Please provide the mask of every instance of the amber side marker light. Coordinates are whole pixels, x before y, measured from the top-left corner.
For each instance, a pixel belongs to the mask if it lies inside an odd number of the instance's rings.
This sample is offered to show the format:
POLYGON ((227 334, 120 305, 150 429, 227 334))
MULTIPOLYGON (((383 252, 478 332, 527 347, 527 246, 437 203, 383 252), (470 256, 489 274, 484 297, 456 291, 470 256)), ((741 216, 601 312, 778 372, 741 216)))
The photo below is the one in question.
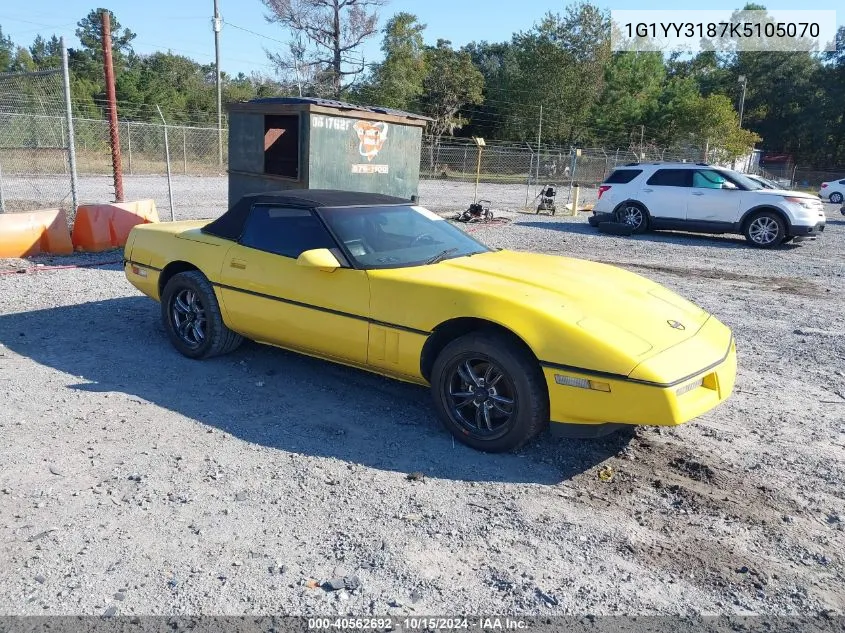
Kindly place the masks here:
POLYGON ((610 386, 608 383, 579 378, 555 374, 554 378, 556 383, 561 385, 588 389, 605 392, 610 392, 611 390, 610 386))
POLYGON ((676 389, 676 395, 680 396, 685 394, 703 385, 703 379, 699 379, 676 389))

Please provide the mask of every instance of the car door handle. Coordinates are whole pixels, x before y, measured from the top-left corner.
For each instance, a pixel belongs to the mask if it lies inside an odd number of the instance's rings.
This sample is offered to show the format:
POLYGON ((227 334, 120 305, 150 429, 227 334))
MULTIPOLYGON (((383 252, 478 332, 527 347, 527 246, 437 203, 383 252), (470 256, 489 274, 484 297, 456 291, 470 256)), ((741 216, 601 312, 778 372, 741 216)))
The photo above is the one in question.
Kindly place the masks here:
POLYGON ((247 265, 246 261, 239 259, 233 258, 230 262, 230 267, 240 269, 246 269, 247 265))
POLYGON ((648 188, 641 190, 644 192, 649 193, 653 192, 653 189, 648 188))
POLYGON ((702 196, 705 194, 702 192, 692 192, 692 195, 698 196, 702 196))

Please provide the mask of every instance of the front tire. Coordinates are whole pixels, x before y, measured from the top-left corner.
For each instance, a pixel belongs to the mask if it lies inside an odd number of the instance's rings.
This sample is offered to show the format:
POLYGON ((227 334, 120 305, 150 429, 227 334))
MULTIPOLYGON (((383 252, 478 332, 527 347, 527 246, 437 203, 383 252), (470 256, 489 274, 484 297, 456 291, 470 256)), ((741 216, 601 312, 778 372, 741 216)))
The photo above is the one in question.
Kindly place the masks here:
POLYGON ((648 227, 648 213, 642 205, 632 202, 624 202, 614 213, 614 220, 618 223, 626 224, 632 228, 632 233, 637 234, 645 232, 648 227))
POLYGON ((201 272, 194 270, 174 275, 167 283, 161 297, 161 315, 163 324, 174 347, 182 354, 193 359, 204 359, 234 351, 243 341, 243 337, 229 329, 225 324, 211 283, 201 272))
POLYGON ((843 194, 838 192, 833 192, 835 193, 831 193, 829 197, 829 201, 832 203, 838 204, 843 202, 843 194))
POLYGON ((549 422, 549 405, 544 377, 536 360, 528 351, 507 337, 493 333, 478 332, 465 335, 447 344, 436 359, 432 371, 431 387, 435 406, 446 428, 461 442, 477 450, 488 452, 502 452, 517 449, 542 431, 549 422))
POLYGON ((779 215, 773 212, 767 211, 762 211, 755 214, 748 220, 744 233, 746 238, 749 243, 756 247, 763 248, 772 248, 782 243, 786 235, 785 223, 779 215))

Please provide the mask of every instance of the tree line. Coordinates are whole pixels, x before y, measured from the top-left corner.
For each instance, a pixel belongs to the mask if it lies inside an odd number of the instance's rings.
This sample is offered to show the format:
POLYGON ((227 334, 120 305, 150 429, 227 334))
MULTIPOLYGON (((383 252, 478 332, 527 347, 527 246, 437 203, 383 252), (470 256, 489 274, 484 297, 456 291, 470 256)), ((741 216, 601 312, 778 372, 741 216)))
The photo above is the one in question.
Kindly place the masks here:
MULTIPOLYGON (((612 52, 609 13, 584 0, 573 2, 561 13, 548 12, 531 29, 514 33, 508 42, 477 41, 458 48, 446 39, 428 40, 425 26, 413 13, 395 13, 379 31, 377 10, 388 0, 260 0, 268 10, 267 20, 280 26, 291 36, 288 48, 267 52, 278 73, 223 76, 224 102, 276 95, 314 95, 423 113, 433 118, 428 130, 436 139, 447 135, 472 136, 521 143, 588 147, 620 148, 641 151, 653 148, 717 148, 728 159, 745 154, 753 146, 772 152, 786 153, 802 164, 829 167, 845 166, 845 27, 838 30, 836 52, 706 52, 686 56, 647 52, 612 52), (359 50, 367 39, 380 36, 383 57, 378 63, 366 64, 359 50), (743 87, 745 92, 741 122, 739 112, 743 87)), ((121 119, 154 121, 159 104, 172 122, 212 124, 216 121, 215 67, 166 51, 141 56, 131 49, 135 34, 111 15, 116 85, 121 119)), ((74 109, 82 116, 102 117, 105 107, 99 8, 78 22, 80 46, 69 50, 74 109)), ((0 32, 0 72, 22 72, 60 66, 59 38, 38 36, 30 46, 18 46, 0 32)), ((751 3, 744 10, 765 8, 751 3)))

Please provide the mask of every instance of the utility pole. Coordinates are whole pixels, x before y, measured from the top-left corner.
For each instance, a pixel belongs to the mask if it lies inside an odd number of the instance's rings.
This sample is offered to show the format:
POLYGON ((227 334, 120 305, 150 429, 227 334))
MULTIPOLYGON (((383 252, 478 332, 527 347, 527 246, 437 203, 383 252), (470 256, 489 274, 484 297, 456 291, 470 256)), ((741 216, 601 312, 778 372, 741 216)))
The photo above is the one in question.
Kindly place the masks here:
POLYGON ((106 86, 109 121, 109 130, 112 159, 113 176, 116 202, 124 202, 124 197, 118 123, 117 107, 112 55, 112 45, 110 15, 108 10, 104 9, 101 14, 102 28, 102 44, 105 82, 106 86))
POLYGON ((223 163, 222 98, 220 60, 220 32, 222 28, 222 19, 219 12, 219 0, 214 0, 214 15, 212 21, 215 44, 215 63, 216 85, 217 113, 218 125, 218 154, 219 166, 222 167, 223 163))
POLYGON ((542 126, 542 121, 543 107, 541 103, 539 113, 538 136, 537 173, 537 181, 539 184, 540 174, 541 150, 542 126))

